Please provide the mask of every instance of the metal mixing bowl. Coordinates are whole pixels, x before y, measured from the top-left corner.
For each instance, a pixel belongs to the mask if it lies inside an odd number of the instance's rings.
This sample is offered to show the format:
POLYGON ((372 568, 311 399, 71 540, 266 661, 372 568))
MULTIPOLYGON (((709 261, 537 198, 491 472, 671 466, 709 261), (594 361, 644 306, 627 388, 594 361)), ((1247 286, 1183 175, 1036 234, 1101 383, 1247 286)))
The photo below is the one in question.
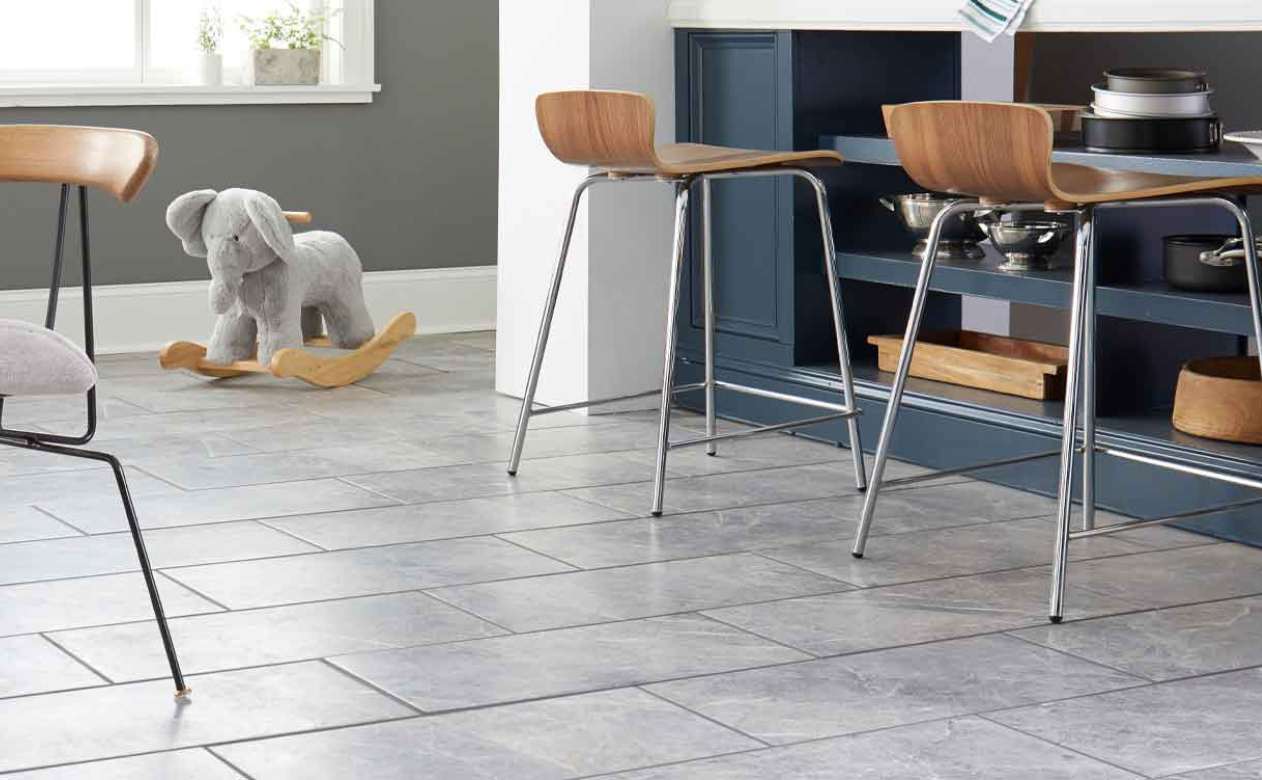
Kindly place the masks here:
MULTIPOLYGON (((913 193, 881 197, 880 202, 889 210, 897 214, 905 227, 920 239, 912 251, 922 258, 927 247, 927 238, 934 220, 941 211, 960 199, 954 196, 931 193, 913 193)), ((985 256, 978 244, 986 235, 971 211, 957 215, 944 224, 940 239, 938 254, 939 259, 980 259, 985 256)))
POLYGON ((996 220, 985 223, 985 227, 995 248, 1005 255, 1007 262, 999 266, 1000 270, 1013 271, 1046 270, 1050 269, 1050 258, 1059 248, 1071 231, 1070 225, 1064 222, 1049 220, 1025 220, 1003 221, 996 220))

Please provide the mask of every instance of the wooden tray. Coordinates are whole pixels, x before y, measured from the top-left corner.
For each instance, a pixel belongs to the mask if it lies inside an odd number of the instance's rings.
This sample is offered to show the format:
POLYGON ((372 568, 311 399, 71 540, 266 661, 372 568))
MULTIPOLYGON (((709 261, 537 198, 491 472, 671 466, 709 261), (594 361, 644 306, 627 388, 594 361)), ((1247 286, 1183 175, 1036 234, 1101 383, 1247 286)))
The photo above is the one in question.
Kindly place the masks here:
MULTIPOLYGON (((1039 400, 1063 400, 1068 351, 1062 346, 968 331, 922 333, 916 346, 910 370, 911 376, 987 390, 1039 400)), ((878 348, 878 365, 881 371, 892 372, 896 370, 903 341, 902 337, 873 335, 867 341, 878 348)))
POLYGON ((1262 383, 1259 379, 1258 358, 1251 356, 1209 358, 1190 361, 1180 371, 1176 392, 1172 424, 1176 430, 1202 437, 1248 444, 1262 444, 1262 383))

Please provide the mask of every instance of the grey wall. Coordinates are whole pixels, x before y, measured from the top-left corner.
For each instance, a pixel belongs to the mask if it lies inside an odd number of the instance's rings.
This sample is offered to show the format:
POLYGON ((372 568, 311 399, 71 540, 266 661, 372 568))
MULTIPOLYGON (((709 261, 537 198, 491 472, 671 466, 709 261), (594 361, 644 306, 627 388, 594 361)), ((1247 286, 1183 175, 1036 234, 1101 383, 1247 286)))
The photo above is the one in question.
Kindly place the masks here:
MULTIPOLYGON (((159 164, 148 186, 138 199, 123 207, 99 192, 89 196, 96 281, 107 284, 167 281, 208 278, 203 261, 185 256, 162 222, 166 203, 190 188, 242 186, 268 191, 286 208, 313 210, 316 227, 340 231, 356 246, 368 271, 495 264, 498 72, 498 5, 496 0, 382 0, 376 3, 376 80, 384 86, 371 105, 178 106, 41 109, 0 109, 0 122, 39 122, 133 127, 152 133, 160 143, 159 164)), ((0 184, 0 290, 46 286, 56 214, 56 185, 0 184)))

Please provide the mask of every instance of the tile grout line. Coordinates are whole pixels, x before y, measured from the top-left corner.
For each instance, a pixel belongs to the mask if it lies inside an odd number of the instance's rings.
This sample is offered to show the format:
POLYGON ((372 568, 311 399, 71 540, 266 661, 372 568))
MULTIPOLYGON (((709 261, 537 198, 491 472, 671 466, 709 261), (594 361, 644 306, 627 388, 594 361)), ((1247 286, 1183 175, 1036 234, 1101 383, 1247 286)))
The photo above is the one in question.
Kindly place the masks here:
POLYGON ((251 775, 230 761, 224 756, 214 750, 213 746, 209 745, 199 747, 215 759, 223 764, 246 780, 255 780, 254 776, 251 775))
POLYGON ((98 677, 107 685, 111 685, 117 682, 65 646, 58 642, 47 633, 41 631, 38 635, 66 655, 98 677))
POLYGON ((774 745, 754 735, 747 733, 732 725, 724 723, 710 716, 695 710, 682 703, 674 701, 659 694, 646 687, 649 683, 644 683, 633 686, 633 688, 675 708, 691 714, 699 718, 709 722, 733 734, 752 740, 762 746, 752 750, 758 750, 774 745))
MULTIPOLYGON (((1038 741, 1061 749, 1142 778, 1148 776, 1134 769, 1112 762, 1107 759, 1070 746, 1040 736, 1026 731, 1020 728, 995 720, 984 713, 979 713, 974 716, 985 720, 995 725, 1038 741)), ((1124 690, 1134 690, 1132 689, 1120 689, 1124 690)))
POLYGON ((383 687, 364 678, 333 662, 327 657, 320 657, 314 661, 319 663, 352 681, 376 691, 381 694, 405 707, 416 715, 426 715, 425 711, 383 687))

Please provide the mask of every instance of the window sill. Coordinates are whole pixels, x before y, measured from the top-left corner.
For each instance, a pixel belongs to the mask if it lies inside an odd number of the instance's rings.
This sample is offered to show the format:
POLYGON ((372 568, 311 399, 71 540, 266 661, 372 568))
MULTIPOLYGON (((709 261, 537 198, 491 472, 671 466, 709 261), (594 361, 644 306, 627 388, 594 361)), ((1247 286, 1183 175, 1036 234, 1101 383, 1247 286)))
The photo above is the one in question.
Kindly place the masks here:
POLYGON ((27 107, 169 105, 293 104, 339 104, 372 103, 373 95, 381 90, 380 84, 297 86, 258 86, 236 85, 209 86, 184 84, 154 85, 121 84, 117 85, 64 85, 0 86, 0 108, 27 107))

